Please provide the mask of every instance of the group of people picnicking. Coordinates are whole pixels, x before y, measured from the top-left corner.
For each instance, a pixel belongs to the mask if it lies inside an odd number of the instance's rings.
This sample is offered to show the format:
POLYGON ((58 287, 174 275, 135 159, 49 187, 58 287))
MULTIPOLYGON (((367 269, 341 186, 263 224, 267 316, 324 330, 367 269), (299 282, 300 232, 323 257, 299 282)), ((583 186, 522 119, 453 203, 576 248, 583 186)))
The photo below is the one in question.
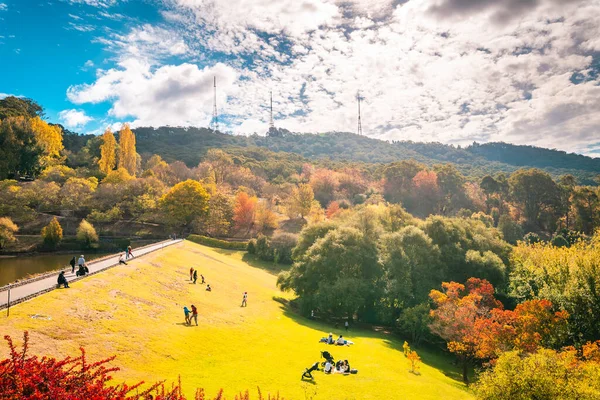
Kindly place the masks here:
MULTIPOLYGON (((337 373, 344 374, 355 374, 359 371, 355 369, 351 369, 348 360, 341 360, 335 361, 333 356, 327 351, 323 351, 321 354, 325 361, 320 364, 324 373, 329 374, 333 374, 337 373)), ((327 337, 323 337, 318 341, 321 343, 325 343, 329 345, 346 346, 348 347, 354 343, 346 339, 340 334, 338 338, 334 339, 333 333, 329 333, 327 337)), ((302 379, 313 379, 312 372, 319 371, 319 362, 315 362, 311 367, 306 368, 302 375, 302 379)), ((345 330, 348 331, 349 327, 349 323, 347 319, 344 324, 345 330)), ((314 312, 311 310, 311 319, 314 319, 314 312)))
MULTIPOLYGON (((69 263, 71 267, 71 274, 75 274, 77 277, 82 276, 89 274, 89 269, 86 261, 84 255, 80 255, 80 257, 73 256, 69 263), (74 270, 77 265, 78 267, 77 271, 74 270)), ((119 254, 119 264, 127 265, 126 260, 134 257, 131 246, 128 246, 125 251, 119 254)), ((65 276, 65 271, 61 271, 57 279, 58 287, 63 286, 66 288, 69 288, 68 282, 65 276)))

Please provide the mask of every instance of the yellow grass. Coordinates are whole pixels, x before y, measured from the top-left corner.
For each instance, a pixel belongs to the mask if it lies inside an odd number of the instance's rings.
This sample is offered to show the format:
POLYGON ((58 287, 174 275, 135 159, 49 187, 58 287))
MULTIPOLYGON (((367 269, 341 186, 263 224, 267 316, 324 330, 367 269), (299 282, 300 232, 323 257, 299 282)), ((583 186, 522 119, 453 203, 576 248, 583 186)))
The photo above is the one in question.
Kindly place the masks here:
MULTIPOLYGON (((191 397, 197 387, 204 387, 210 395, 222 387, 231 398, 238 391, 260 387, 263 393, 279 391, 285 398, 304 399, 315 393, 315 399, 470 399, 474 397, 462 385, 431 365, 450 370, 447 360, 426 352, 420 352, 424 363, 418 376, 409 372, 410 366, 401 349, 402 341, 392 336, 368 331, 350 331, 347 336, 357 344, 351 347, 329 347, 317 341, 333 327, 304 319, 286 311, 277 298, 290 296, 279 291, 275 286, 276 277, 264 270, 250 266, 242 260, 242 253, 212 249, 189 242, 184 242, 75 283, 68 289, 57 290, 12 308, 10 318, 0 317, 0 332, 20 340, 24 330, 30 331, 32 352, 60 357, 77 354, 80 346, 85 348, 91 361, 117 354, 116 364, 123 369, 115 375, 116 382, 159 381, 175 382, 180 374, 185 394, 191 397), (348 359, 352 367, 360 371, 356 376, 326 375, 316 371, 314 384, 301 382, 300 377, 304 369, 320 359, 320 351, 327 349, 337 358, 348 359), (182 306, 194 304, 199 308, 198 328, 184 325, 182 306), (207 293, 202 285, 189 283, 189 266, 197 267, 214 289, 207 293), (240 308, 243 291, 249 292, 248 308, 240 308)), ((1 346, 1 356, 7 356, 7 346, 1 346)))

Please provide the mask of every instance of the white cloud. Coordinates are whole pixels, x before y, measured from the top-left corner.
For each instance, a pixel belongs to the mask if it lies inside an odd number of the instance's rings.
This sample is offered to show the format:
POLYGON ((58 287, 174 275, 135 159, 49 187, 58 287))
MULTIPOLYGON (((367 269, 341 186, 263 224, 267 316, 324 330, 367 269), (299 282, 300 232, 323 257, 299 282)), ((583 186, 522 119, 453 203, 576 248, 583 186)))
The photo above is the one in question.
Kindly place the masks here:
POLYGON ((82 4, 90 6, 102 8, 106 8, 111 7, 115 5, 120 1, 118 0, 67 0, 69 3, 74 4, 82 4))
POLYGON ((8 7, 6 3, 0 3, 0 11, 5 11, 9 8, 8 7))
POLYGON ((59 112, 59 118, 64 125, 69 128, 76 128, 85 126, 89 122, 93 120, 93 118, 86 115, 84 111, 73 109, 65 110, 59 112))
POLYGON ((99 73, 94 83, 69 87, 68 98, 77 104, 111 101, 111 115, 118 118, 132 117, 137 125, 208 125, 212 108, 212 75, 219 76, 219 110, 227 115, 230 129, 236 133, 266 132, 268 125, 268 92, 273 89, 276 125, 298 132, 356 131, 356 91, 360 88, 363 98, 363 131, 368 135, 385 139, 431 141, 460 144, 476 141, 504 140, 516 143, 530 143, 582 152, 597 140, 600 121, 599 78, 590 72, 593 51, 600 50, 600 5, 599 1, 513 0, 502 2, 464 0, 356 1, 313 0, 272 3, 265 0, 237 0, 230 2, 202 0, 171 0, 176 5, 162 12, 166 24, 161 26, 141 25, 122 35, 103 40, 120 57, 118 67, 99 73), (227 54, 230 61, 203 68, 188 63, 197 52, 199 65, 210 64, 211 56, 227 54), (575 72, 586 76, 589 81, 577 84, 570 80, 575 72), (174 65, 162 65, 168 57, 174 65), (172 56, 183 61, 173 63, 172 56))

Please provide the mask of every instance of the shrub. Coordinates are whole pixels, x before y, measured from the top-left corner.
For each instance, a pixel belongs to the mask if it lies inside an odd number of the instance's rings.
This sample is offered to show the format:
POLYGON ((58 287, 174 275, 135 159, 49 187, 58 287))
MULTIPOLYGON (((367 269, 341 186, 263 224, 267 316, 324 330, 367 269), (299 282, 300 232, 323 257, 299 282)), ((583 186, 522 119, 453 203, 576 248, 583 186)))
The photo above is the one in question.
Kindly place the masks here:
POLYGON ((526 243, 530 245, 533 244, 541 242, 541 239, 538 234, 537 234, 533 232, 529 232, 523 238, 526 243))
POLYGON ((421 359, 419 355, 418 355, 416 351, 410 351, 407 356, 411 364, 411 368, 410 372, 417 374, 420 367, 421 359))
POLYGON ((99 239, 95 229, 92 224, 83 219, 80 224, 77 230, 76 235, 78 241, 82 243, 85 248, 91 248, 94 244, 98 242, 99 239))
POLYGON ((62 239, 63 237, 63 231, 61 226, 59 222, 55 216, 50 223, 41 230, 41 235, 43 239, 44 246, 51 249, 55 249, 62 239))
POLYGON ((16 239, 13 234, 18 231, 18 227, 10 218, 6 217, 2 217, 0 220, 0 249, 10 243, 14 242, 16 239))
POLYGON ((561 235, 557 235, 552 239, 551 244, 555 247, 569 247, 570 245, 569 241, 566 239, 561 235))
POLYGON ((248 243, 246 249, 248 253, 253 255, 256 254, 256 241, 255 239, 251 239, 248 243))
POLYGON ((105 212, 97 211, 99 210, 94 210, 88 215, 88 219, 95 222, 112 222, 121 219, 122 215, 122 210, 117 206, 115 206, 109 210, 105 212))
POLYGON ((523 239, 523 232, 521 227, 518 223, 511 219, 510 215, 502 215, 499 219, 498 228, 504 240, 511 244, 516 245, 517 241, 523 239))
POLYGON ((259 235, 256 240, 256 253, 257 257, 265 261, 274 261, 274 256, 272 248, 271 249, 269 238, 263 235, 259 235))
POLYGON ((275 262, 278 263, 290 264, 293 262, 292 255, 292 250, 296 245, 298 240, 296 235, 289 233, 278 233, 271 238, 270 246, 275 262))
POLYGON ((195 243, 217 248, 233 250, 247 250, 248 244, 247 242, 231 242, 227 241, 194 234, 192 234, 187 237, 187 239, 195 243))

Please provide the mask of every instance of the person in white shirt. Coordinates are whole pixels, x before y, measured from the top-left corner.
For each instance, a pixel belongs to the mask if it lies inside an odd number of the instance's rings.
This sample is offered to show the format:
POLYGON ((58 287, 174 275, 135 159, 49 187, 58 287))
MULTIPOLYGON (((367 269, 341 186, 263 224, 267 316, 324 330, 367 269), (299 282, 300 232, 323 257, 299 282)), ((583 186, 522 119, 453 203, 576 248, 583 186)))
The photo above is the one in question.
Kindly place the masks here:
POLYGON ((247 296, 248 298, 247 292, 244 292, 243 297, 242 304, 241 302, 241 307, 246 307, 247 305, 247 296))
POLYGON ((326 363, 323 371, 328 374, 330 374, 332 372, 333 366, 331 362, 327 361, 326 363))
POLYGON ((119 259, 119 264, 129 265, 125 262, 125 254, 123 253, 121 253, 119 259))
POLYGON ((336 342, 337 345, 345 345, 346 343, 346 341, 344 340, 342 335, 340 335, 336 342))

